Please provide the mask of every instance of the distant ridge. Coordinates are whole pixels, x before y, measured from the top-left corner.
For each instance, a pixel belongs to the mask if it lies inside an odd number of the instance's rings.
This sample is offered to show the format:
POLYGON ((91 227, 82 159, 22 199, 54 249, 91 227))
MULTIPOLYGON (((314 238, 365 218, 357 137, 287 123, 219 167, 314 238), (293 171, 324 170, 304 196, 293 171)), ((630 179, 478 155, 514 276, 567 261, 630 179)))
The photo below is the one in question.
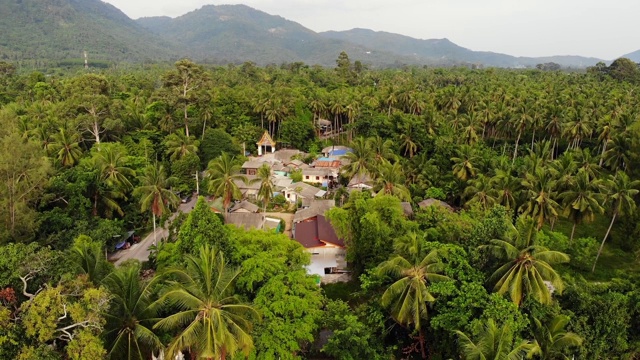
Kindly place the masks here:
POLYGON ((331 31, 320 33, 323 37, 352 42, 372 49, 385 49, 396 54, 413 57, 418 60, 436 62, 443 64, 479 64, 487 66, 506 67, 530 67, 541 63, 554 62, 566 67, 583 67, 595 65, 600 59, 575 56, 558 56, 534 58, 524 57, 516 57, 499 53, 480 51, 473 51, 455 44, 447 39, 435 39, 421 40, 402 35, 380 31, 378 32, 372 30, 356 28, 348 31, 331 31))
POLYGON ((137 20, 139 24, 165 39, 183 44, 188 48, 191 56, 197 58, 211 58, 226 62, 237 62, 252 61, 259 64, 263 64, 301 61, 311 65, 316 64, 331 66, 335 65, 335 60, 341 51, 346 51, 350 57, 378 65, 383 65, 398 62, 415 62, 411 59, 383 50, 375 51, 359 45, 339 40, 327 39, 295 22, 242 5, 206 5, 199 9, 176 18, 160 17, 141 18, 137 20))
MULTIPOLYGON (((473 65, 492 67, 534 67, 538 64, 553 62, 565 67, 584 68, 603 60, 578 56, 520 57, 485 51, 474 51, 460 46, 447 39, 417 39, 402 35, 363 29, 317 33, 295 22, 242 5, 208 5, 178 17, 146 17, 134 21, 113 6, 98 0, 0 0, 0 60, 11 61, 31 60, 35 62, 81 60, 83 50, 88 50, 90 59, 111 62, 148 62, 171 61, 184 57, 217 63, 239 63, 250 61, 260 65, 302 62, 311 65, 335 66, 335 61, 341 51, 346 51, 352 61, 359 60, 368 65, 376 67, 398 67, 406 65, 432 65, 436 66, 473 65)), ((625 56, 640 63, 640 50, 625 56)))

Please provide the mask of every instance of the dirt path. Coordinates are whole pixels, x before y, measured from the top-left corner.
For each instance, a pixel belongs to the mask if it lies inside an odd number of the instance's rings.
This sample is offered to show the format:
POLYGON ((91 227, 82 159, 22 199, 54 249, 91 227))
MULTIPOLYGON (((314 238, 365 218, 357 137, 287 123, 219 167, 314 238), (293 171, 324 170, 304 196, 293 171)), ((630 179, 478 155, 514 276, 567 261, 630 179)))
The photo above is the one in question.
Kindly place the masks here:
MULTIPOLYGON (((138 243, 131 246, 129 249, 120 251, 110 256, 110 260, 117 260, 113 263, 117 266, 129 259, 136 259, 143 262, 148 260, 150 252, 149 247, 154 244, 154 233, 152 232, 138 243)), ((191 201, 180 205, 178 211, 181 211, 185 213, 189 213, 195 205, 198 197, 194 196, 191 201)), ((158 242, 167 237, 168 235, 168 230, 163 227, 157 227, 155 234, 158 242)), ((177 215, 174 213, 164 226, 168 226, 170 222, 177 215)))

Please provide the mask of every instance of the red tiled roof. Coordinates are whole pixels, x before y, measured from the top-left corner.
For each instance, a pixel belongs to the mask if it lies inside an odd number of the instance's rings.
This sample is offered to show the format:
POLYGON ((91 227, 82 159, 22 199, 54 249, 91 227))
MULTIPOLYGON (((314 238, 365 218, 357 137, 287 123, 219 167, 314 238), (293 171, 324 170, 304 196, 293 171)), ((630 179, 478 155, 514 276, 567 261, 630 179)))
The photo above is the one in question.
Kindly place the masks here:
POLYGON ((317 168, 324 168, 322 167, 331 168, 340 168, 341 166, 341 161, 337 160, 332 160, 334 161, 317 161, 314 163, 314 167, 317 168))

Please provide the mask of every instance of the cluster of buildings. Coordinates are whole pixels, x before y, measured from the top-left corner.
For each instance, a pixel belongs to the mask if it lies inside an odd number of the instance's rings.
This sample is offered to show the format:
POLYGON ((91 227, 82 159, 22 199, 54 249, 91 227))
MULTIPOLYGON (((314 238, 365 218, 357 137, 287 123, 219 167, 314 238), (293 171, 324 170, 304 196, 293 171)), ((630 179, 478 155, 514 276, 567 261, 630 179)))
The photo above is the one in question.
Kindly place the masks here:
MULTIPOLYGON (((285 224, 286 228, 291 228, 291 238, 301 244, 311 255, 311 264, 307 267, 308 273, 321 276, 324 280, 347 272, 346 253, 345 242, 337 234, 331 223, 326 217, 326 212, 335 206, 335 200, 324 199, 327 191, 337 183, 341 168, 346 164, 343 156, 352 150, 343 146, 331 146, 323 149, 321 156, 308 164, 302 161, 308 155, 298 150, 286 149, 276 150, 276 144, 266 131, 258 143, 258 156, 249 158, 242 166, 243 172, 250 181, 245 182, 239 181, 235 183, 243 194, 243 200, 231 207, 227 216, 227 222, 246 229, 256 229, 279 230, 282 225, 280 220, 266 215, 259 206, 248 200, 256 201, 260 183, 251 181, 256 178, 259 168, 267 163, 271 169, 273 184, 275 185, 274 196, 280 194, 290 203, 297 204, 297 209, 290 224, 285 224), (293 171, 301 171, 302 181, 294 182, 290 177, 293 171)), ((373 187, 371 179, 366 176, 355 176, 348 185, 349 190, 367 190, 373 187)), ((412 216, 413 212, 410 203, 402 203, 406 216, 412 216)), ((439 200, 429 199, 419 206, 428 206, 439 200)))

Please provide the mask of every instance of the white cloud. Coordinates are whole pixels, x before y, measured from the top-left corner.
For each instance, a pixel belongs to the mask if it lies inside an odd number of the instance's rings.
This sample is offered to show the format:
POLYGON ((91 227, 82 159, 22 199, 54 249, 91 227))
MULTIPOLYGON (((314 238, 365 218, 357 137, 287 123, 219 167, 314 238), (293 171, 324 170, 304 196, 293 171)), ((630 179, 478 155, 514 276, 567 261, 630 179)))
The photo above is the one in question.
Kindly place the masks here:
POLYGON ((243 1, 187 0, 106 0, 133 18, 145 16, 179 16, 208 4, 242 3, 274 15, 279 15, 316 31, 345 30, 357 27, 398 33, 418 38, 447 38, 460 45, 471 49, 499 52, 520 56, 572 55, 591 56, 610 59, 640 48, 640 33, 636 29, 636 17, 640 10, 640 1, 634 0, 396 0, 250 0, 243 1))

